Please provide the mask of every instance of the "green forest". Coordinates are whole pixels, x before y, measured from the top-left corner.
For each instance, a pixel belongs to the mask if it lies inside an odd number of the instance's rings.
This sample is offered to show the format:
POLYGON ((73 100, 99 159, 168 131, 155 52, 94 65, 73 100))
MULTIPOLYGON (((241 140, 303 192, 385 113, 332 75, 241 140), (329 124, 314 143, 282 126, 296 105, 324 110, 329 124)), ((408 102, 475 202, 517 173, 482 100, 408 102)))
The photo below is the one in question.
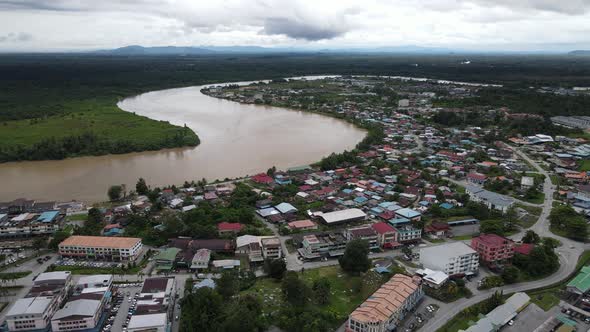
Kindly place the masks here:
POLYGON ((152 90, 220 82, 266 79, 315 74, 344 74, 397 75, 504 84, 505 88, 466 102, 476 104, 505 104, 516 109, 550 115, 554 112, 570 114, 586 114, 588 99, 563 99, 551 96, 538 97, 521 92, 512 95, 510 89, 521 89, 531 86, 590 86, 590 57, 473 55, 469 66, 461 65, 464 55, 435 56, 431 55, 369 55, 319 54, 228 55, 172 57, 144 56, 134 57, 82 54, 0 55, 0 161, 58 159, 77 156, 150 150, 173 147, 199 145, 199 138, 192 130, 153 120, 120 110, 115 104, 123 98, 152 90))

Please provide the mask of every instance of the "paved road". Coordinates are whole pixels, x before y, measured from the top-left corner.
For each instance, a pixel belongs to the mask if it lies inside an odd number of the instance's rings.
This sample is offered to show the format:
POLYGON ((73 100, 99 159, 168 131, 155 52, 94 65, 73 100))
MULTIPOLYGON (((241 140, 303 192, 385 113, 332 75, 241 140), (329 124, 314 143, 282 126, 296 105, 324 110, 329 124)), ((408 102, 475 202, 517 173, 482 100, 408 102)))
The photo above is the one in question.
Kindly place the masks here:
MULTIPOLYGON (((585 250, 590 249, 590 245, 573 241, 569 239, 552 234, 549 229, 549 217, 552 207, 555 188, 551 182, 548 172, 543 169, 533 160, 523 152, 518 149, 514 148, 515 153, 535 167, 539 173, 545 175, 545 179, 543 191, 545 195, 545 199, 542 212, 537 222, 530 228, 543 237, 549 236, 559 240, 563 243, 556 251, 559 257, 560 265, 558 271, 547 278, 540 280, 515 284, 494 289, 474 292, 474 296, 468 299, 461 299, 445 307, 439 314, 420 329, 420 331, 435 331, 441 327, 448 321, 464 309, 481 301, 487 298, 495 291, 499 289, 503 290, 504 294, 528 290, 545 286, 558 282, 568 277, 575 269, 579 257, 585 250)), ((526 230, 522 230, 520 233, 512 235, 511 238, 516 239, 520 239, 526 230)))

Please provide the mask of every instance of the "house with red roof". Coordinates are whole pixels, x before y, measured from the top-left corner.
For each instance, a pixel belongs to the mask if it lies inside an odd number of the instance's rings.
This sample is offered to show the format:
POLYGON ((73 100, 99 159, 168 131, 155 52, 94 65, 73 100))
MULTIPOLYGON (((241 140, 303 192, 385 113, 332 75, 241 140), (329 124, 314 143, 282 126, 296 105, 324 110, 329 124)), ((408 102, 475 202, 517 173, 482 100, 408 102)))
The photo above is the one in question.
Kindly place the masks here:
POLYGON ((384 222, 380 222, 371 225, 373 229, 377 234, 377 242, 380 247, 386 249, 391 249, 400 246, 400 243, 397 242, 398 238, 398 233, 395 228, 388 224, 384 222))
POLYGON ((236 234, 243 230, 245 226, 244 225, 239 223, 234 223, 222 222, 217 225, 219 235, 234 234, 236 234))
POLYGON ((256 183, 263 184, 270 184, 274 182, 274 179, 268 175, 264 173, 260 173, 251 177, 251 180, 256 183))
POLYGON ((514 253, 514 242, 511 240, 495 234, 481 234, 480 236, 472 238, 471 246, 480 256, 481 261, 488 265, 505 262, 513 257, 514 253))
POLYGON ((431 224, 426 226, 424 230, 426 234, 437 238, 441 238, 447 236, 448 232, 450 231, 450 227, 448 224, 444 223, 436 222, 432 222, 431 224))
POLYGON ((487 180, 487 176, 483 174, 475 172, 470 172, 472 173, 467 174, 466 178, 468 182, 480 185, 483 185, 487 180))

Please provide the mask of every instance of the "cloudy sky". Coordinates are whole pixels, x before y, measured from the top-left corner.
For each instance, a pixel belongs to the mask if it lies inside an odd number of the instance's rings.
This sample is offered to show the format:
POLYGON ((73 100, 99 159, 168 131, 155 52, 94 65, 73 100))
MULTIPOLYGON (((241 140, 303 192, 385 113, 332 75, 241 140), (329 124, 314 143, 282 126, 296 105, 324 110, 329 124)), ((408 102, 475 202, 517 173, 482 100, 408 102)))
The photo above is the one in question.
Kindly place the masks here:
POLYGON ((590 49, 590 0, 311 0, 0 0, 0 51, 51 51, 103 49, 131 45, 157 46, 166 45, 188 46, 211 45, 252 45, 276 47, 335 48, 397 46, 413 45, 478 50, 554 50, 590 49))

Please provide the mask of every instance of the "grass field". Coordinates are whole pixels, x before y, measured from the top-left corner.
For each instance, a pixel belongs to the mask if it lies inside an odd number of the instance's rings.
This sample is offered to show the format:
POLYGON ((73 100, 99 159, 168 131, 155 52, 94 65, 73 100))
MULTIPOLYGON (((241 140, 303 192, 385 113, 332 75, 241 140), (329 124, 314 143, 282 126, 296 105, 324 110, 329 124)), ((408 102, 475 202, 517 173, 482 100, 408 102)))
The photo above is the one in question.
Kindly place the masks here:
POLYGON ((582 171, 589 171, 590 169, 590 160, 586 159, 581 161, 580 162, 579 170, 582 171))
POLYGON ((23 271, 21 272, 14 272, 0 273, 0 280, 13 280, 17 279, 22 278, 32 273, 32 271, 23 271))
MULTIPOLYGON (((342 323, 351 312, 379 288, 383 283, 389 279, 389 276, 383 276, 371 271, 360 277, 352 277, 344 273, 339 266, 330 266, 311 270, 307 270, 299 276, 311 287, 314 281, 322 277, 329 278, 331 285, 330 303, 322 307, 322 311, 330 312, 334 314, 338 321, 342 323), (362 290, 358 293, 353 292, 353 284, 360 278, 362 285, 362 290)), ((254 286, 243 292, 246 294, 253 294, 261 298, 263 305, 263 313, 271 315, 277 311, 282 305, 281 282, 268 278, 258 278, 254 286)))
POLYGON ((92 132, 100 138, 112 141, 121 140, 144 144, 153 143, 157 145, 167 137, 172 136, 182 128, 170 124, 166 122, 153 120, 148 118, 124 111, 118 108, 115 100, 89 100, 76 102, 68 102, 64 107, 77 111, 73 113, 49 117, 44 119, 7 121, 0 124, 0 148, 19 145, 30 146, 44 139, 53 137, 58 138, 82 134, 86 132, 92 132))

